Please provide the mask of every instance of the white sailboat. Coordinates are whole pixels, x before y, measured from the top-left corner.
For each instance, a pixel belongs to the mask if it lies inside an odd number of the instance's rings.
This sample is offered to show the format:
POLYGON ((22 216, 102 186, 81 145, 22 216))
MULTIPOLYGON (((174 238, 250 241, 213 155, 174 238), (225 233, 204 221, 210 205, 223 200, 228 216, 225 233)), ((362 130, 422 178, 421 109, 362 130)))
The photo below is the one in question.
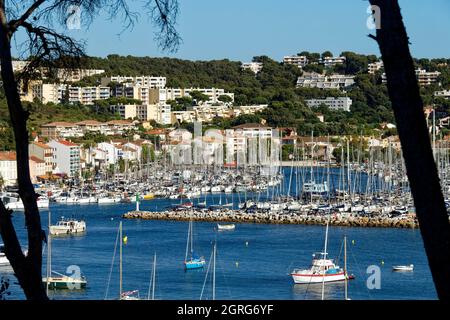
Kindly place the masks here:
POLYGON ((147 300, 155 300, 155 293, 156 275, 156 253, 155 251, 153 262, 153 266, 151 279, 150 281, 148 293, 147 300))
POLYGON ((123 273, 122 252, 122 244, 124 240, 122 232, 122 221, 120 221, 119 228, 119 239, 120 243, 119 250, 119 300, 140 300, 139 295, 139 291, 137 290, 128 291, 124 292, 123 289, 123 278, 122 273, 123 273))
POLYGON ((211 255, 210 263, 208 265, 207 271, 200 296, 200 300, 202 300, 203 295, 208 277, 211 263, 211 261, 213 265, 212 284, 212 300, 215 300, 216 290, 216 242, 214 242, 213 251, 211 255))

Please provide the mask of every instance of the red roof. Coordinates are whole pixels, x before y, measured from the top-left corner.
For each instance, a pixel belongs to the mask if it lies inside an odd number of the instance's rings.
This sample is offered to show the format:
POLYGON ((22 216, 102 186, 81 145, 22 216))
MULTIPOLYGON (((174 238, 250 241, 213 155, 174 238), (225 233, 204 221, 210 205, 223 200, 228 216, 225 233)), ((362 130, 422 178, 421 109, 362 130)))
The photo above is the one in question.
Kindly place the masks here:
POLYGON ((45 163, 45 161, 41 159, 37 158, 39 157, 34 156, 30 156, 29 159, 30 160, 36 163, 45 163))
POLYGON ((14 151, 0 151, 0 161, 15 161, 16 159, 16 152, 14 151))
POLYGON ((58 140, 58 143, 62 144, 66 146, 78 146, 78 144, 76 144, 70 141, 64 140, 58 140))
POLYGON ((50 149, 52 148, 47 145, 41 142, 37 142, 35 141, 31 143, 33 144, 40 147, 44 149, 50 149))

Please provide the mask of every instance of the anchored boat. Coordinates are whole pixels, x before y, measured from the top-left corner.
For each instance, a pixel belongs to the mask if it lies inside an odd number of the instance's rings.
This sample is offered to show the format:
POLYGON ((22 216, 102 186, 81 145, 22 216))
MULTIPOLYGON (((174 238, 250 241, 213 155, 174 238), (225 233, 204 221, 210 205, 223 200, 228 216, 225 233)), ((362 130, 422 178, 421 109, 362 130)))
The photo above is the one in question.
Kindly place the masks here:
POLYGON ((86 231, 86 224, 84 220, 79 221, 74 219, 65 219, 63 216, 60 221, 58 221, 56 225, 50 226, 50 234, 53 235, 65 235, 82 233, 86 231))
POLYGON ((235 224, 217 224, 218 230, 221 231, 230 231, 235 229, 235 224))
POLYGON ((187 241, 185 258, 184 262, 185 268, 186 270, 203 268, 205 264, 205 259, 202 257, 198 257, 194 254, 193 245, 193 236, 192 223, 192 219, 189 223, 188 234, 187 241))
POLYGON ((409 272, 413 271, 414 267, 414 265, 412 264, 408 265, 401 265, 393 266, 393 271, 408 272, 409 272))
POLYGON ((313 257, 311 265, 309 269, 295 269, 290 273, 295 283, 296 284, 300 284, 321 283, 328 282, 345 281, 350 279, 354 279, 354 276, 348 274, 346 270, 341 268, 332 261, 334 260, 328 258, 327 248, 328 228, 328 223, 326 229, 325 244, 323 252, 313 254, 313 257))

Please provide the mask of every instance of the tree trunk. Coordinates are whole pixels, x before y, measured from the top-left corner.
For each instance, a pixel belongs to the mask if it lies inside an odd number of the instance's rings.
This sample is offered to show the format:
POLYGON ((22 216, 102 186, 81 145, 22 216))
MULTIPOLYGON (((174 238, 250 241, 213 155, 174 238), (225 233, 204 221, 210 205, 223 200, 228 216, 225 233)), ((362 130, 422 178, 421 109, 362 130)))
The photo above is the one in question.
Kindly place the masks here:
MULTIPOLYGON (((0 23, 0 49, 1 73, 11 121, 14 130, 17 159, 17 170, 19 190, 19 194, 25 208, 25 223, 27 228, 28 238, 28 253, 25 257, 23 253, 10 217, 11 213, 0 202, 0 232, 4 242, 5 248, 5 253, 27 298, 37 300, 48 299, 42 281, 42 248, 43 232, 41 228, 40 216, 36 201, 37 197, 30 179, 28 153, 28 133, 26 127, 26 123, 28 114, 23 108, 21 103, 16 80, 13 72, 9 31, 4 23, 0 23)), ((0 8, 3 12, 5 8, 0 8)))
POLYGON ((444 300, 450 300, 450 227, 443 196, 440 185, 438 173, 434 159, 428 131, 423 110, 423 103, 421 98, 413 61, 409 49, 408 37, 403 23, 399 5, 397 0, 370 0, 371 4, 379 7, 381 16, 380 27, 376 32, 376 40, 380 48, 387 78, 387 85, 394 112, 408 176, 425 249, 438 297, 444 300))

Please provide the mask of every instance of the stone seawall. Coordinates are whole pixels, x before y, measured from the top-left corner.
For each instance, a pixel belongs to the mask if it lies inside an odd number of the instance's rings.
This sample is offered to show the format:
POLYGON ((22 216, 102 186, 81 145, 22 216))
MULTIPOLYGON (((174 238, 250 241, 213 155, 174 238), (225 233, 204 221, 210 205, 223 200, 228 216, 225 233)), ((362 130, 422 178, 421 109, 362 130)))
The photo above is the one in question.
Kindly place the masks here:
MULTIPOLYGON (((179 221, 185 221, 222 222, 249 223, 284 224, 324 225, 329 218, 328 216, 294 215, 279 213, 258 213, 250 214, 232 210, 222 211, 196 211, 185 210, 181 211, 163 211, 159 212, 141 211, 131 211, 123 215, 123 218, 130 219, 164 220, 179 221)), ((338 226, 359 227, 374 227, 397 228, 418 228, 418 222, 414 217, 401 218, 363 217, 358 217, 350 216, 346 217, 332 214, 330 217, 330 225, 338 226)))

